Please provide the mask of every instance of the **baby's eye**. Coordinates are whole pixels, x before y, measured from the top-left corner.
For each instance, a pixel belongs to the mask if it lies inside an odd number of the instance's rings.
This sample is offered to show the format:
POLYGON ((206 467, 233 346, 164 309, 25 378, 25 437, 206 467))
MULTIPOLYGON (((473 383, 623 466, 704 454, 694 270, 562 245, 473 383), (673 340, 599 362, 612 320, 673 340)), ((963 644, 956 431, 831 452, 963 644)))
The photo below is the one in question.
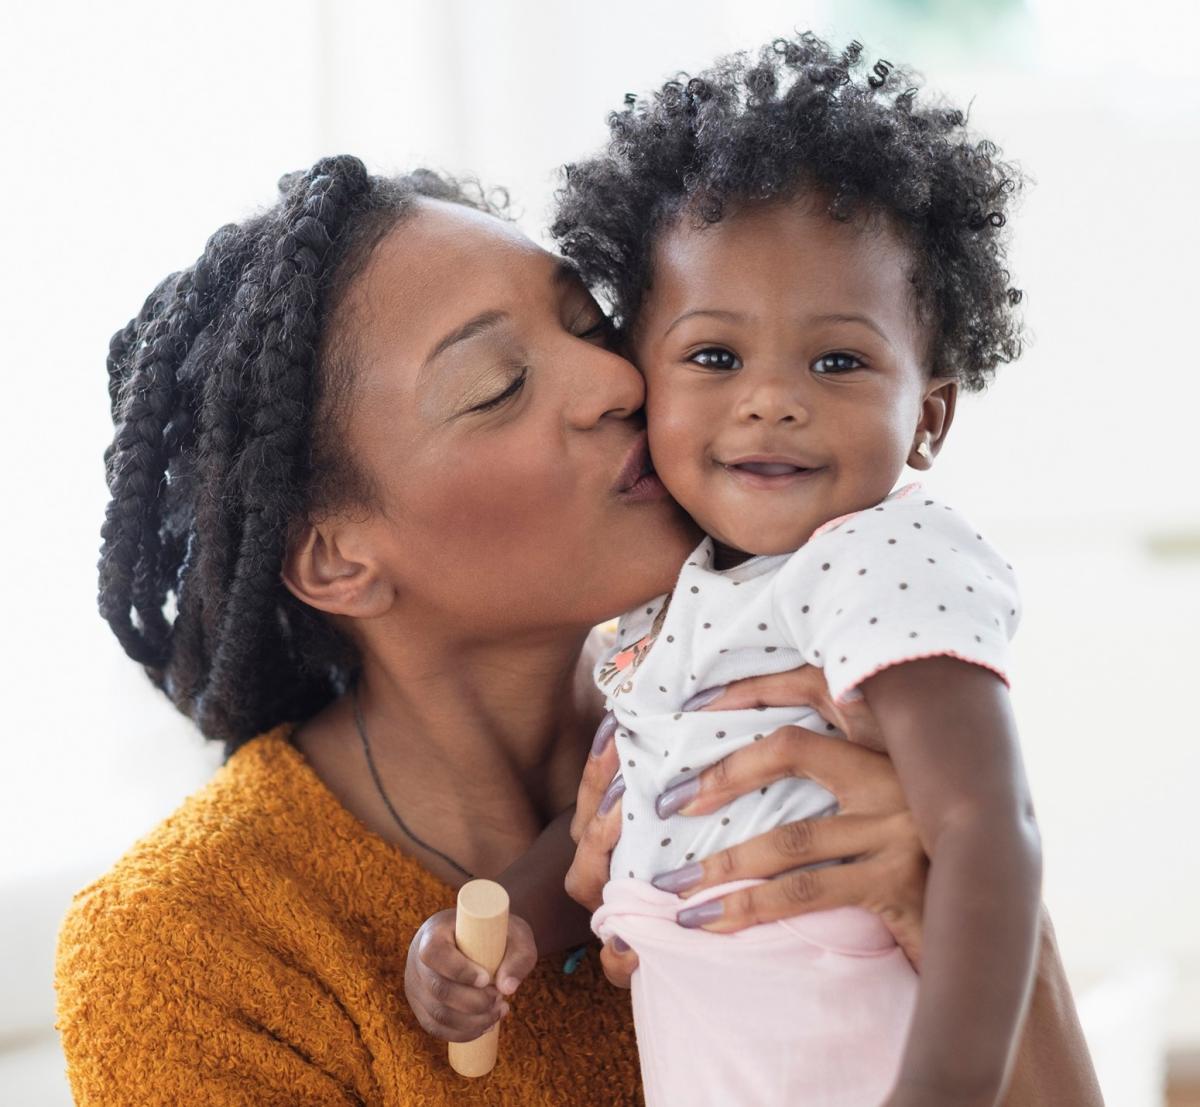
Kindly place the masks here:
POLYGON ((834 352, 823 356, 814 361, 812 369, 819 374, 827 374, 851 371, 863 367, 862 362, 853 355, 841 352, 834 352))
POLYGON ((733 353, 725 349, 717 347, 709 347, 698 351, 688 359, 692 362, 703 367, 721 370, 735 370, 741 368, 740 359, 733 353))

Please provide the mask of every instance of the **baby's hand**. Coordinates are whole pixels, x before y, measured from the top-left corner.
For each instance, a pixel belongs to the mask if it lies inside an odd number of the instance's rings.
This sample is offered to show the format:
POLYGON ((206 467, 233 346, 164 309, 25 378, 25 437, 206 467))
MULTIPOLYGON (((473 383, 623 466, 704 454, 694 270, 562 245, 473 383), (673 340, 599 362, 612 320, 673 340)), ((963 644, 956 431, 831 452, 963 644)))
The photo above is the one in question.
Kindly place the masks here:
POLYGON ((499 988, 494 985, 485 970, 459 951, 454 940, 455 909, 450 908, 433 915, 421 925, 410 944, 405 971, 405 995, 419 1023, 430 1035, 447 1041, 464 1042, 478 1038, 510 1010, 504 996, 511 996, 537 962, 537 950, 532 931, 524 919, 510 912, 505 953, 495 975, 499 988))

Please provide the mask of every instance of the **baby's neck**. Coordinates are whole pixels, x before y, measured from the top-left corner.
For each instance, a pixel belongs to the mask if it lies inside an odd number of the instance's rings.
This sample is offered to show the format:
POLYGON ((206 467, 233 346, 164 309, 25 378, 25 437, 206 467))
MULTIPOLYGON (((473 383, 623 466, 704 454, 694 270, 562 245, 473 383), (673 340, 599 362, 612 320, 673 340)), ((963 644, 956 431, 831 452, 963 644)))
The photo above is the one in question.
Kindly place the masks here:
POLYGON ((714 552, 713 567, 718 570, 723 570, 735 567, 754 556, 754 555, 745 551, 726 545, 713 537, 714 552))

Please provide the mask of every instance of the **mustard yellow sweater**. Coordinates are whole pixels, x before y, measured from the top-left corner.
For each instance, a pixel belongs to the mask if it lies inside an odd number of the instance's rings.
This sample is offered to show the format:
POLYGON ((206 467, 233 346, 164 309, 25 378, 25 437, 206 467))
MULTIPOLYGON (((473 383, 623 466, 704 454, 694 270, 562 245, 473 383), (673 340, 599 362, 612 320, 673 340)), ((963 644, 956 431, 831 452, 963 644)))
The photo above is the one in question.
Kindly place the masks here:
POLYGON ((289 739, 296 724, 283 723, 240 748, 209 782, 95 882, 78 893, 60 929, 55 977, 61 1037, 77 1107, 179 1105, 369 1105, 373 1107, 439 1107, 443 1105, 582 1105, 598 1107, 642 1104, 629 994, 609 985, 599 966, 597 941, 572 973, 563 973, 564 955, 543 957, 512 1000, 512 1014, 501 1025, 498 1064, 489 1076, 470 1081, 448 1066, 446 1043, 427 1036, 410 1012, 402 990, 406 951, 414 931, 432 913, 455 904, 454 890, 367 828, 335 799, 289 739))

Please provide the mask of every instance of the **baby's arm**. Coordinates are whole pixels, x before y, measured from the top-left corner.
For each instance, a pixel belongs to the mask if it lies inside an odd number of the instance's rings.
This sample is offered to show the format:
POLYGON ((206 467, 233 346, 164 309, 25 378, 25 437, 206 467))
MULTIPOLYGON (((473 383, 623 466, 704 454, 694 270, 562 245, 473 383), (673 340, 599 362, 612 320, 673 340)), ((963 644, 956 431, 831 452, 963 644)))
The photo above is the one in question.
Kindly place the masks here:
POLYGON ((570 897, 565 890, 564 881, 575 855, 576 846, 569 831, 576 808, 573 804, 549 824, 526 852, 496 878, 510 895, 510 911, 521 916, 529 923, 535 939, 539 957, 557 953, 590 942, 594 936, 590 929, 590 912, 570 897))
POLYGON ((879 723, 931 863, 925 903, 923 956, 918 1000, 898 1081, 887 1107, 991 1107, 996 1104, 1015 1049, 1036 959, 1041 877, 1040 840, 1031 805, 1006 688, 997 676, 980 666, 943 656, 910 662, 885 669, 866 680, 861 688, 879 723))

